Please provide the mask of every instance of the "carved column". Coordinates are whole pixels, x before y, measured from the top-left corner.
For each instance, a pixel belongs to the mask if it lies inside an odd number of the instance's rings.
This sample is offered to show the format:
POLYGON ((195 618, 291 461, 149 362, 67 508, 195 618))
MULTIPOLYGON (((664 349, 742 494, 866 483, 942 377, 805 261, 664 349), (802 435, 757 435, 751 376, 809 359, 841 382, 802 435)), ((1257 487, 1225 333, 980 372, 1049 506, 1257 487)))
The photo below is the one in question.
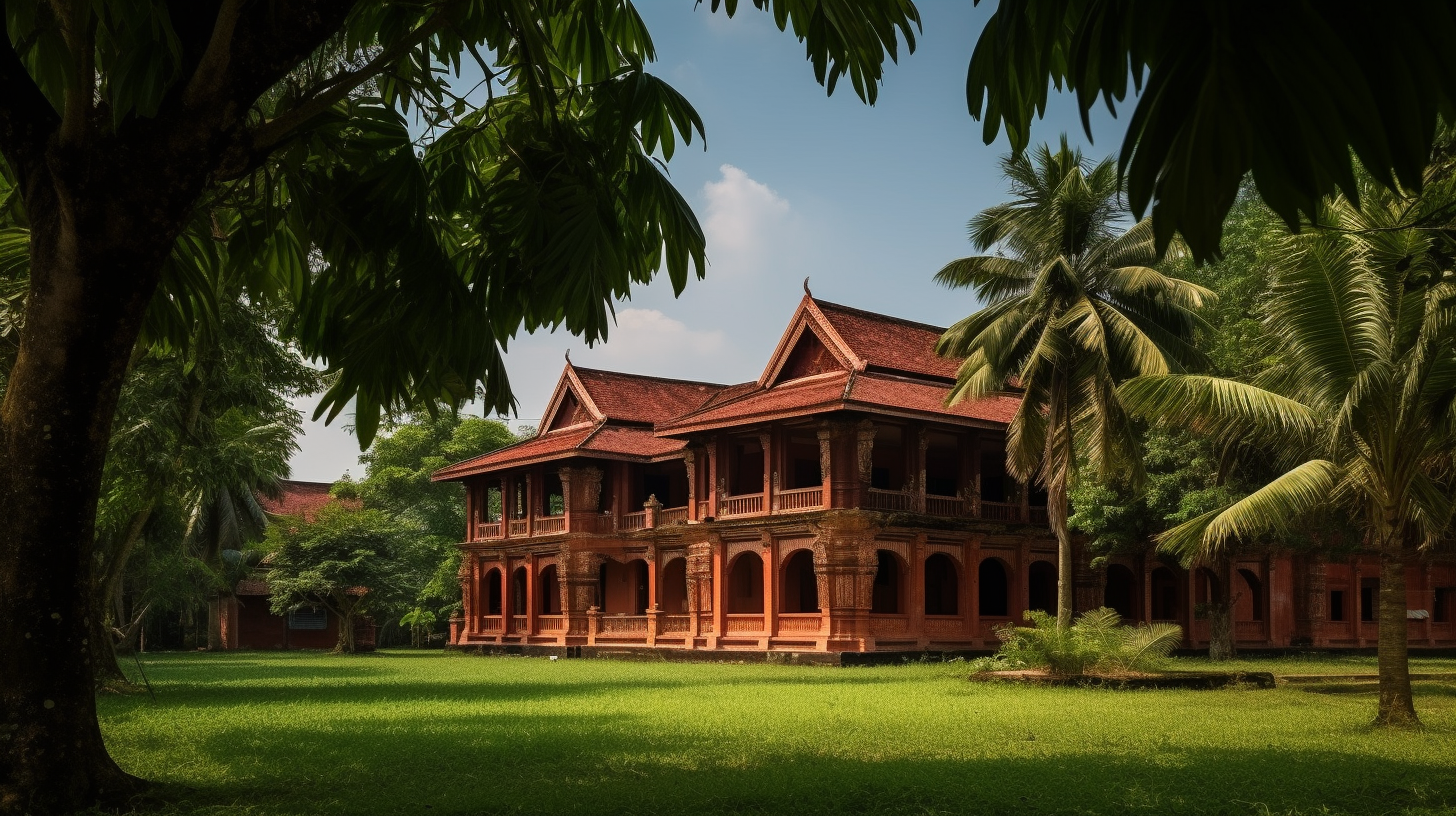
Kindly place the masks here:
POLYGON ((868 492, 872 477, 874 442, 877 431, 876 427, 872 421, 865 419, 856 425, 856 451, 858 478, 859 483, 856 500, 853 506, 862 507, 867 506, 868 492))
POLYGON ((564 545, 559 552, 557 561, 558 577, 561 593, 561 613, 565 619, 566 644, 573 645, 582 643, 588 631, 587 612, 597 604, 599 569, 603 557, 589 551, 576 549, 564 545))
POLYGON ((771 534, 765 531, 761 534, 761 556, 763 567, 764 623, 764 635, 759 648, 767 649, 769 645, 769 638, 776 634, 777 609, 778 605, 777 566, 775 547, 771 534))
POLYGON ((830 511, 819 526, 818 535, 825 543, 825 574, 828 579, 826 591, 819 601, 829 609, 830 621, 827 648, 832 651, 873 651, 874 641, 870 626, 874 579, 878 562, 875 544, 876 528, 868 515, 850 511, 830 511))
POLYGON ((980 599, 979 570, 981 559, 981 535, 975 535, 970 539, 966 563, 967 605, 971 637, 974 643, 979 646, 986 646, 982 638, 979 613, 980 599))
POLYGON ((502 476, 502 539, 510 538, 510 522, 515 516, 516 500, 514 486, 514 480, 508 475, 502 476))
POLYGON ((765 513, 775 509, 777 498, 776 484, 777 472, 773 465, 771 440, 773 435, 768 431, 758 433, 758 439, 761 445, 763 462, 763 485, 764 497, 762 506, 765 513))
POLYGON ((538 575, 536 554, 532 553, 527 555, 525 564, 526 570, 526 630, 524 640, 537 633, 537 615, 540 604, 538 575))
POLYGON ((927 555, 927 537, 925 533, 919 533, 915 537, 910 548, 909 585, 907 594, 910 631, 917 639, 917 647, 922 650, 928 649, 929 639, 925 629, 925 563, 927 555))
POLYGON ((686 564, 689 622, 689 632, 692 639, 691 645, 695 648, 697 639, 702 635, 701 614, 713 611, 712 598, 714 593, 712 584, 713 572, 713 545, 710 538, 705 536, 701 539, 689 542, 687 548, 686 564))
POLYGON ((978 518, 982 517, 982 450, 981 445, 982 433, 978 430, 972 432, 972 437, 970 442, 971 472, 970 496, 970 513, 972 517, 978 518))
POLYGON ((929 440, 929 429, 923 426, 919 427, 917 437, 916 474, 914 506, 916 511, 922 513, 926 512, 927 478, 927 455, 929 440))
POLYGON ((468 580, 463 581, 462 587, 463 591, 462 606, 467 618, 465 629, 467 633, 474 634, 480 630, 481 602, 481 567, 480 560, 476 555, 467 552, 461 566, 461 571, 468 580))
POLYGON ((822 422, 817 432, 819 444, 819 453, 821 472, 821 507, 826 508, 834 506, 832 499, 832 431, 822 422))
POLYGON ((653 493, 643 504, 644 512, 644 526, 648 529, 653 529, 658 525, 660 514, 663 508, 662 504, 653 493))
POLYGON ((648 591, 647 607, 645 612, 647 619, 647 646, 655 646, 660 614, 658 599, 658 568, 659 560, 655 544, 649 544, 646 556, 648 591))
POLYGON ((723 486, 723 480, 719 473, 718 439, 715 437, 710 439, 706 447, 708 462, 708 468, 706 492, 709 503, 709 516, 714 518, 718 517, 723 486))
POLYGON ((687 519, 692 520, 699 520, 697 493, 697 479, 696 456, 693 448, 690 446, 685 449, 683 459, 686 472, 688 489, 688 496, 687 519))

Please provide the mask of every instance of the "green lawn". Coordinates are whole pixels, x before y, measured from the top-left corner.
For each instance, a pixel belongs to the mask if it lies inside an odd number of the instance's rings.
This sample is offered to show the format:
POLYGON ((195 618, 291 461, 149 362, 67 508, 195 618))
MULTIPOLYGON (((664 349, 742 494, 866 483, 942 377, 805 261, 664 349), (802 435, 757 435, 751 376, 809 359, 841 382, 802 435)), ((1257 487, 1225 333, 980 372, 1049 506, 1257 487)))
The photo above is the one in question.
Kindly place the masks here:
MULTIPOLYGON (((1418 683, 1418 707, 1428 727, 1417 734, 1368 730, 1376 699, 1360 688, 1116 692, 969 684, 964 664, 855 668, 643 663, 386 652, 357 658, 293 652, 149 656, 144 664, 157 696, 105 696, 99 703, 108 743, 124 769, 164 783, 162 812, 195 814, 790 813, 1344 814, 1449 813, 1456 807, 1456 684, 1418 683)), ((1373 670, 1372 658, 1315 661, 1242 661, 1242 667, 1306 673, 1373 670)), ((1456 672, 1456 661, 1425 660, 1417 669, 1456 672)))

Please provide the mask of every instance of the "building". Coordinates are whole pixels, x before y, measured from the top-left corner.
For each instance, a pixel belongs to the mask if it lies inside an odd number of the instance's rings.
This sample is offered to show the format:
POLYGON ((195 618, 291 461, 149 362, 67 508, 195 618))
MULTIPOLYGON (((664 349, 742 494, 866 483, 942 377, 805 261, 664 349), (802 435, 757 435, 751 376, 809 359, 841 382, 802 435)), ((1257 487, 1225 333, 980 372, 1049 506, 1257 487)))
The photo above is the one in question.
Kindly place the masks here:
MULTIPOLYGON (((1004 430, 1021 403, 1015 392, 949 407, 944 402, 958 365, 932 353, 942 329, 821 301, 806 294, 758 381, 727 386, 592 370, 567 364, 534 438, 442 469, 433 478, 465 483, 468 521, 461 572, 465 614, 452 622, 451 643, 458 647, 649 647, 717 651, 857 652, 989 649, 997 644, 993 630, 1032 609, 1053 610, 1056 596, 1056 543, 1046 524, 1045 496, 1010 479, 1004 469, 1004 430)), ((1224 578, 1239 586, 1236 635, 1242 646, 1373 645, 1374 623, 1360 619, 1373 608, 1371 559, 1326 564, 1285 555, 1240 560, 1224 578)), ((1216 576, 1160 562, 1154 554, 1118 559, 1096 571, 1079 552, 1074 583, 1078 609, 1112 605, 1131 621, 1168 620, 1183 624, 1189 646, 1206 645, 1208 633, 1198 607, 1216 576)), ((1413 645, 1451 644, 1451 587, 1456 581, 1451 564, 1412 564, 1411 609, 1428 611, 1411 629, 1413 645)))
MULTIPOLYGON (((231 597, 221 599, 222 640, 226 649, 333 649, 338 641, 340 618, 323 607, 299 609, 286 615, 275 615, 270 608, 271 594, 267 582, 267 559, 250 577, 238 582, 231 597)), ((290 518, 312 521, 321 508, 336 501, 331 495, 331 483, 281 480, 277 496, 258 495, 259 503, 272 524, 290 518)), ((362 616, 355 621, 355 644, 361 651, 373 650, 376 632, 372 621, 362 616)))

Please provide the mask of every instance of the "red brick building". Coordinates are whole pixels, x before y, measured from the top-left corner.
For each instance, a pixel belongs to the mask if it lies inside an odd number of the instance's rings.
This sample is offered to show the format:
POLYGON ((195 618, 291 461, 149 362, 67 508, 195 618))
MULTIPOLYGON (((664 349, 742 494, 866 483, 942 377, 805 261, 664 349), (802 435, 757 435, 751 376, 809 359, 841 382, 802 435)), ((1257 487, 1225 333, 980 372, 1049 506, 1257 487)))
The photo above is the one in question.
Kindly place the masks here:
MULTIPOLYGON (((443 469, 434 478, 466 484, 468 525, 461 574, 465 613, 452 623, 451 642, 459 648, 609 646, 804 652, 959 650, 994 648, 994 627, 1055 605, 1056 543, 1046 524, 1045 497, 1007 477, 1003 434, 1020 401, 1014 392, 949 408, 943 404, 958 365, 932 353, 941 329, 805 297, 758 381, 728 386, 565 367, 535 438, 443 469)), ((1239 596, 1235 633, 1242 647, 1374 644, 1373 559, 1334 563, 1277 556, 1242 559, 1228 576, 1239 596)), ((1183 624, 1190 647, 1207 643, 1198 607, 1214 577, 1205 570, 1190 573, 1149 553, 1094 570, 1083 564, 1074 577, 1078 608, 1112 605, 1132 621, 1169 620, 1183 624)), ((1412 645, 1451 645, 1452 564, 1411 564, 1412 645)))
MULTIPOLYGON (((267 584, 267 561, 252 576, 237 583, 232 597, 222 600, 221 621, 225 649, 333 649, 338 641, 340 618, 322 607, 303 609, 284 615, 273 615, 270 607, 271 593, 267 584)), ((270 522, 292 518, 312 521, 321 508, 336 501, 330 494, 331 483, 282 480, 277 497, 259 495, 258 499, 270 522)), ((375 626, 366 617, 355 621, 355 643, 362 650, 372 649, 375 641, 375 626)))

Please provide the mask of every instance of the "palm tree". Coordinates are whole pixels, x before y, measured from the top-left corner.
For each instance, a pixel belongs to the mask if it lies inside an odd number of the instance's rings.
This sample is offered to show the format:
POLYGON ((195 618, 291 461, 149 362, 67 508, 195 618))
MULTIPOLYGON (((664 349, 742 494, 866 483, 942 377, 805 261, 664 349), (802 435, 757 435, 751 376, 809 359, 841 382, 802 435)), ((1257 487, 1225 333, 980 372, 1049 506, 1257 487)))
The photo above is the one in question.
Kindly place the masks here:
POLYGON ((1227 444, 1257 445, 1281 455, 1286 472, 1244 498, 1179 525, 1160 536, 1164 550, 1207 557, 1268 535, 1298 536, 1316 514, 1349 520, 1380 558, 1378 655, 1380 696, 1377 725, 1418 725, 1408 675, 1405 570, 1408 561, 1440 542, 1452 520, 1452 469, 1456 438, 1456 325, 1451 304, 1456 288, 1443 269, 1450 256, 1436 233, 1411 227, 1450 205, 1450 185, 1429 186, 1419 198, 1366 185, 1363 210, 1344 198, 1328 203, 1320 221, 1332 227, 1286 238, 1265 318, 1273 336, 1281 339, 1281 363, 1251 384, 1210 377, 1173 375, 1138 378, 1119 390, 1130 411, 1177 425, 1201 429, 1227 444))
POLYGON ((1058 539, 1058 626, 1070 626, 1073 606, 1071 545, 1067 525, 1069 488, 1080 458, 1104 475, 1120 464, 1140 476, 1136 440, 1115 389, 1127 377, 1181 371, 1202 361, 1189 339, 1201 322, 1193 312, 1212 297, 1211 291, 1152 269, 1158 258, 1151 221, 1144 220, 1121 232, 1122 213, 1116 169, 1111 159, 1094 164, 1067 146, 1065 136, 1057 152, 1044 145, 1031 154, 1004 158, 1001 165, 1015 199, 985 210, 969 222, 970 240, 978 250, 1000 249, 997 254, 964 258, 948 264, 935 278, 947 287, 972 287, 986 307, 952 326, 936 345, 939 355, 964 359, 948 401, 973 400, 1006 390, 1010 381, 1024 390, 1023 400, 1007 431, 1007 471, 1024 484, 1036 477, 1048 494, 1048 519, 1058 539))

